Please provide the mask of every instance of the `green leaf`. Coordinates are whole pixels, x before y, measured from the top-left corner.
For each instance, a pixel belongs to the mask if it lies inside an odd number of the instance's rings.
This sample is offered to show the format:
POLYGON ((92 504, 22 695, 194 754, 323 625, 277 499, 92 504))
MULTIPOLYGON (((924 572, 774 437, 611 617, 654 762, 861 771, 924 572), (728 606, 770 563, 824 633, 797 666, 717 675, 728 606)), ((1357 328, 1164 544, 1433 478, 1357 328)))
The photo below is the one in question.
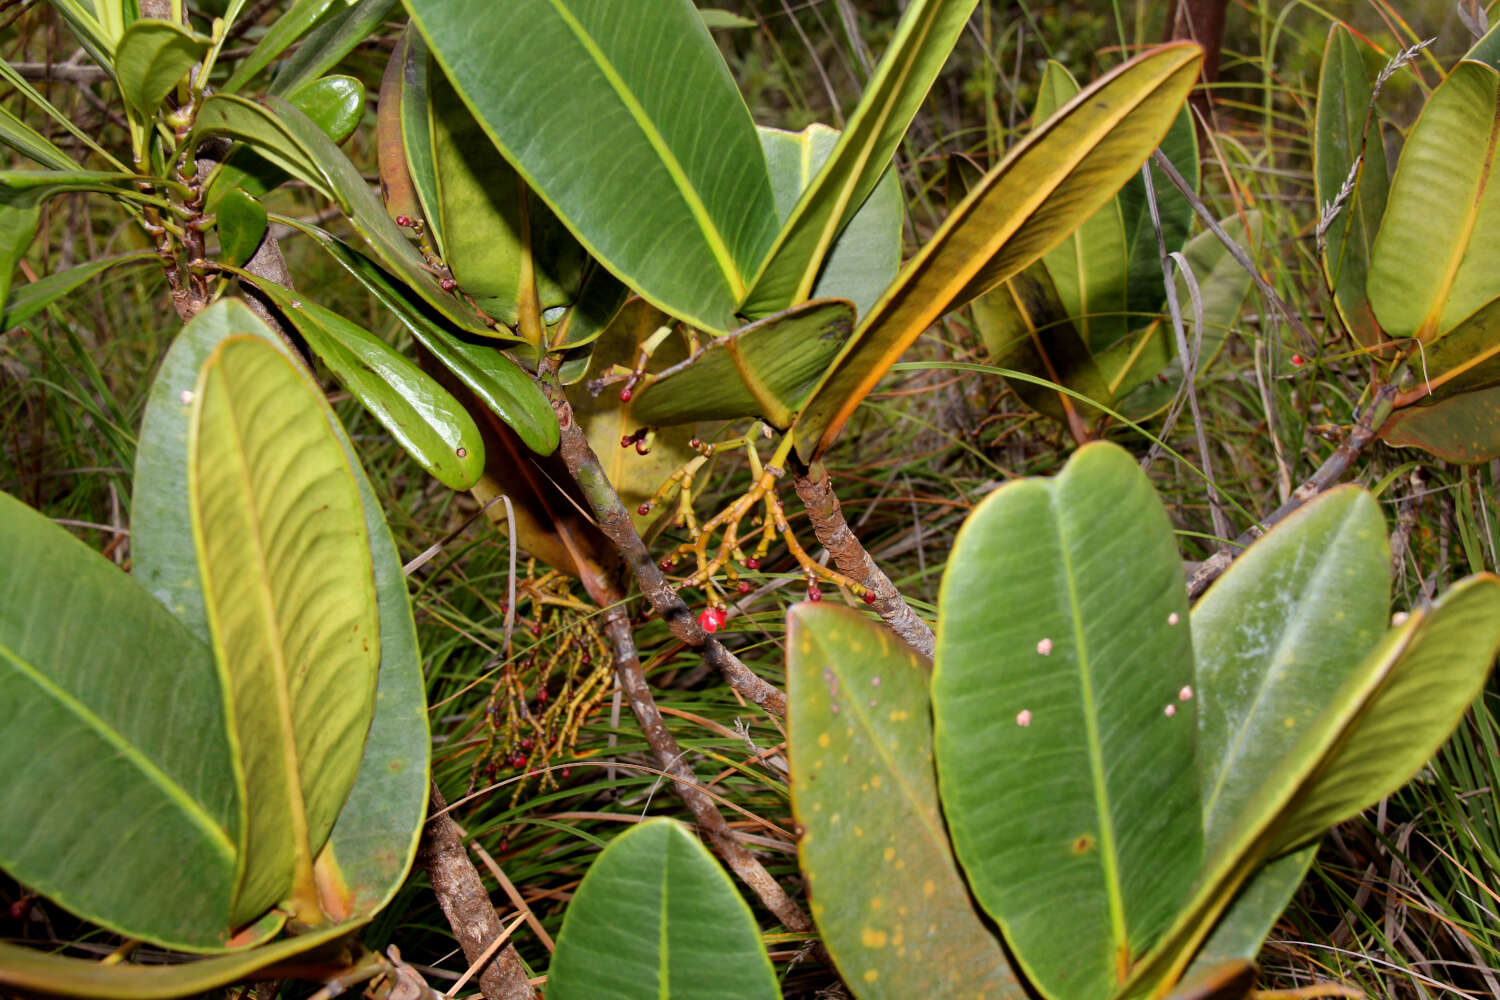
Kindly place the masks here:
POLYGON ((606 996, 620 1000, 692 1000, 710 996, 724 1000, 773 1000, 781 994, 750 910, 723 871, 697 839, 681 823, 654 818, 616 837, 594 862, 568 906, 548 975, 548 1000, 586 1000, 606 996))
POLYGON ((485 448, 473 419, 451 395, 405 357, 364 328, 319 305, 299 299, 289 289, 263 281, 256 286, 272 300, 340 382, 426 471, 452 489, 464 490, 472 486, 483 472, 485 448))
POLYGON ((140 119, 147 120, 154 116, 166 97, 208 51, 211 43, 180 26, 164 20, 139 20, 126 28, 116 48, 114 69, 124 100, 140 119))
POLYGON ((707 29, 716 30, 752 28, 758 26, 756 21, 743 17, 726 10, 715 8, 699 8, 699 15, 707 29))
POLYGON ((1416 377, 1415 384, 1396 398, 1396 407, 1432 403, 1460 393, 1491 386, 1500 381, 1500 297, 1486 304, 1440 339, 1415 355, 1411 373, 1416 377))
POLYGON ((1326 492, 1304 506, 1244 552, 1193 608, 1192 620, 1196 668, 1194 689, 1200 698, 1199 769, 1207 852, 1236 847, 1239 830, 1261 826, 1263 817, 1245 815, 1246 806, 1257 800, 1291 745, 1320 720, 1330 696, 1357 667, 1385 631, 1389 598, 1390 557, 1385 522, 1374 497, 1360 488, 1345 486, 1326 492))
MULTIPOLYGON (((1127 333, 1126 296, 1129 267, 1126 231, 1119 198, 1111 199, 1086 219, 1058 246, 1042 257, 1066 312, 1085 344, 1097 351, 1117 342, 1127 333)), ((1060 63, 1049 61, 1044 75, 1034 116, 1040 124, 1078 94, 1079 86, 1060 63)))
POLYGON ((1471 48, 1465 55, 1465 59, 1483 62, 1500 70, 1500 21, 1497 21, 1471 48))
POLYGON ((1318 845, 1314 844, 1276 859, 1256 872, 1230 905, 1194 959, 1183 979, 1190 983, 1197 974, 1236 959, 1252 961, 1257 957, 1264 941, 1302 883, 1317 853, 1318 845))
POLYGON ((293 54, 281 62, 268 92, 295 101, 294 95, 340 63, 354 48, 369 38, 398 4, 399 0, 359 0, 333 9, 304 37, 293 54))
POLYGON ((264 239, 268 224, 266 211, 259 201, 236 187, 228 190, 219 200, 215 211, 220 242, 220 257, 223 263, 233 266, 241 266, 252 257, 264 239))
POLYGON ((51 141, 22 121, 5 108, 0 108, 0 142, 44 167, 65 171, 78 170, 78 164, 51 141))
POLYGON ((572 302, 578 294, 586 258, 583 249, 502 156, 441 73, 430 76, 431 153, 435 162, 440 228, 444 235, 445 261, 465 293, 473 296, 481 310, 509 325, 516 324, 525 303, 538 312, 572 302))
POLYGON ((11 569, 0 578, 0 702, 7 706, 0 727, 0 762, 9 777, 0 786, 0 869, 80 915, 127 936, 189 951, 218 950, 227 943, 239 806, 223 724, 224 713, 211 651, 115 566, 20 501, 0 493, 0 558, 11 569))
POLYGON ((500 350, 492 340, 476 343, 466 339, 439 315, 369 259, 323 231, 304 226, 302 230, 317 239, 324 249, 369 291, 405 326, 415 340, 461 381, 500 419, 517 432, 528 448, 539 454, 551 454, 559 445, 560 431, 554 411, 530 375, 500 350))
POLYGON ((11 205, 0 203, 0 302, 8 301, 15 270, 26 253, 40 226, 41 206, 33 204, 11 205))
POLYGON ((1492 265, 1500 254, 1500 184, 1492 183, 1493 151, 1500 136, 1500 72, 1482 62, 1460 62, 1433 93, 1406 140, 1390 190, 1384 218, 1374 242, 1368 278, 1369 301, 1388 337, 1414 337, 1426 342, 1437 339, 1485 303, 1500 295, 1500 272, 1492 265))
MULTIPOLYGON (((1129 265, 1126 305, 1129 326, 1138 326, 1144 317, 1159 313, 1165 297, 1156 232, 1147 202, 1144 179, 1138 171, 1122 188, 1117 198, 1125 225, 1129 265)), ((1158 166, 1149 160, 1164 244, 1169 252, 1182 247, 1192 229, 1195 213, 1193 206, 1170 182, 1158 166)), ((1161 150, 1196 192, 1199 188, 1201 172, 1196 128, 1192 105, 1184 104, 1160 145, 1161 150)))
MULTIPOLYGON (((208 96, 198 110, 195 127, 195 137, 215 134, 229 136, 249 144, 257 154, 286 174, 305 182, 327 197, 334 197, 333 190, 317 164, 276 114, 259 104, 225 92, 208 96)), ((242 178, 230 177, 228 182, 255 194, 264 193, 242 178)), ((230 165, 225 163, 215 173, 222 174, 230 165)), ((250 172, 244 165, 237 165, 244 174, 250 172)), ((213 186, 220 184, 216 175, 213 186)))
POLYGON ((284 355, 254 335, 225 338, 199 374, 189 437, 189 496, 207 613, 229 713, 230 742, 246 806, 231 923, 238 923, 279 902, 301 921, 322 922, 312 864, 355 781, 373 708, 380 649, 371 555, 359 491, 342 445, 329 426, 329 407, 316 387, 284 355))
POLYGON ((1069 105, 1016 147, 974 187, 863 321, 798 418, 797 450, 805 460, 823 453, 858 404, 913 341, 939 316, 968 302, 1035 261, 1108 200, 1164 135, 1196 78, 1202 52, 1192 43, 1173 43, 1141 54, 1084 89, 1069 105))
POLYGON ((1340 738, 1326 741, 1323 755, 1275 826, 1273 853, 1307 842, 1399 788, 1423 766, 1451 734, 1472 701, 1480 694, 1500 645, 1500 577, 1482 573, 1454 584, 1427 612, 1414 611, 1405 627, 1394 631, 1384 647, 1374 651, 1330 702, 1328 716, 1340 738))
POLYGON ((1090 444, 1079 450, 1055 480, 1019 480, 1001 487, 975 509, 959 533, 940 591, 938 644, 932 688, 937 763, 950 834, 975 896, 1002 928, 1021 966, 1043 995, 1081 1000, 1115 995, 1135 959, 1154 944, 1188 896, 1203 851, 1194 750, 1197 701, 1180 697, 1193 678, 1186 591, 1170 522, 1144 473, 1129 454, 1112 444, 1090 444))
POLYGON ((870 80, 860 102, 838 142, 784 225, 755 277, 740 311, 754 319, 804 302, 813 296, 817 277, 840 232, 848 224, 890 166, 893 154, 953 48, 978 0, 917 0, 908 4, 889 47, 870 80))
POLYGON ((1326 248, 1322 260, 1325 276, 1334 293, 1336 308, 1357 344, 1370 348, 1385 339, 1371 309, 1367 286, 1373 243, 1387 202, 1389 180, 1384 145, 1371 106, 1371 88, 1360 49, 1348 29, 1341 24, 1331 25, 1320 72, 1314 139, 1315 198, 1320 213, 1335 201, 1361 156, 1354 187, 1336 219, 1325 232, 1326 248))
POLYGON ((736 326, 734 315, 776 234, 776 216, 765 165, 751 118, 713 41, 690 0, 638 0, 627 5, 603 0, 513 0, 498 8, 487 0, 411 0, 407 7, 458 92, 500 150, 592 254, 651 302, 705 330, 723 332, 736 326), (546 73, 496 72, 496 61, 522 37, 529 51, 546 54, 546 73))
POLYGON ((10 297, 0 321, 0 329, 10 329, 24 323, 47 307, 109 269, 117 266, 137 264, 155 258, 154 250, 138 250, 96 260, 48 275, 35 281, 12 288, 10 297))
POLYGON ((712 339, 687 359, 660 372, 640 389, 634 412, 635 418, 649 426, 670 426, 698 421, 763 416, 772 426, 783 429, 789 426, 799 406, 854 327, 854 309, 847 301, 827 300, 806 303, 746 326, 726 336, 712 339))
POLYGON ((1429 406, 1408 407, 1394 413, 1384 424, 1379 435, 1386 443, 1396 447, 1418 447, 1446 461, 1464 464, 1476 464, 1500 459, 1500 385, 1457 395, 1429 406))
MULTIPOLYGON (((329 9, 334 0, 295 0, 290 7, 276 17, 249 56, 239 64, 220 90, 225 93, 235 93, 309 30, 329 9)), ((340 0, 346 7, 350 0, 340 0)))
MULTIPOLYGON (((427 171, 430 197, 436 206, 436 192, 430 137, 424 115, 407 123, 408 92, 416 85, 408 79, 412 39, 421 38, 409 24, 399 36, 385 67, 379 91, 376 118, 376 144, 381 198, 389 215, 394 219, 404 217, 413 222, 421 221, 439 256, 443 255, 435 215, 429 220, 417 192, 406 136, 408 125, 413 129, 413 142, 423 150, 422 161, 427 171)), ((422 109, 425 113, 425 55, 422 76, 423 97, 422 109)), ((414 227, 411 231, 414 239, 417 233, 414 227)))
POLYGON ((953 996, 1024 997, 999 943, 979 917, 954 860, 944 828, 933 764, 927 664, 883 627, 849 609, 803 602, 788 612, 787 651, 792 802, 801 833, 799 851, 818 928, 843 977, 863 1000, 953 996))
MULTIPOLYGON (((837 237, 822 263, 810 299, 843 298, 854 303, 858 315, 868 312, 899 272, 904 204, 896 171, 889 169, 837 237)), ((798 204, 799 197, 837 144, 840 132, 817 123, 796 134, 763 127, 758 130, 772 183, 778 214, 784 221, 798 204)))
MULTIPOLYGON (((309 84, 291 96, 289 102, 307 115, 336 144, 349 136, 362 118, 364 107, 363 85, 351 77, 330 77, 309 84)), ((253 196, 259 197, 283 183, 292 175, 260 155, 253 147, 241 144, 233 147, 210 177, 205 202, 210 211, 216 210, 219 199, 230 189, 238 186, 253 196)))

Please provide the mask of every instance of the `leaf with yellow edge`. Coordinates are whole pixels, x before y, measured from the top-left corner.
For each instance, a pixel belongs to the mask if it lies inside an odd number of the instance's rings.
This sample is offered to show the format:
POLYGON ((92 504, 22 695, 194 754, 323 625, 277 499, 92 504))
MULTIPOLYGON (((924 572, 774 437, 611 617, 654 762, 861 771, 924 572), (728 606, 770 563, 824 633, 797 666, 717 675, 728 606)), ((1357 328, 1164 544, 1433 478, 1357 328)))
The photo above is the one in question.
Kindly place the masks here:
POLYGON ((798 851, 808 879, 813 915, 837 967, 862 1000, 957 996, 998 1000, 1026 996, 1012 973, 999 942, 978 916, 955 862, 943 824, 934 769, 928 687, 930 666, 883 626, 851 610, 825 604, 800 603, 788 612, 787 648, 793 809, 803 832, 798 851))
POLYGON ((226 700, 230 742, 245 807, 231 924, 240 924, 280 902, 305 923, 322 922, 312 867, 357 774, 373 709, 380 642, 371 556, 360 496, 349 460, 329 424, 328 404, 287 358, 266 342, 249 335, 227 338, 205 365, 196 384, 189 441, 189 494, 208 617, 226 700))
POLYGON ((1170 43, 1143 53, 1087 87, 982 178, 872 310, 810 398, 796 425, 798 453, 807 461, 824 452, 860 402, 913 341, 938 317, 983 293, 1044 255, 1114 195, 1166 133, 1197 76, 1202 51, 1193 43, 1170 43))

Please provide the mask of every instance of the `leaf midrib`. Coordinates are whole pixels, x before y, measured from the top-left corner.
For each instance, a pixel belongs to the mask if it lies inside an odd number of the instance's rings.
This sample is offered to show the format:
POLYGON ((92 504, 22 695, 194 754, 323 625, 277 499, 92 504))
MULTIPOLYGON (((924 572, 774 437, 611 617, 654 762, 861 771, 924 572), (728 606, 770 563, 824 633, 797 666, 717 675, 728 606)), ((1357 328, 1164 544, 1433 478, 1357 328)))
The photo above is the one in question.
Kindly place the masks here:
POLYGON ((638 126, 646 139, 660 159, 698 225, 735 302, 743 301, 747 293, 746 281, 700 195, 654 122, 594 39, 561 0, 547 0, 567 28, 572 32, 638 126))
POLYGON ((118 756, 131 764, 149 781, 160 789, 196 827, 201 828, 214 848, 232 863, 237 852, 226 831, 183 786, 169 776, 113 727, 71 694, 57 685, 7 644, 0 647, 0 658, 12 665, 20 676, 40 689, 118 751, 118 756))

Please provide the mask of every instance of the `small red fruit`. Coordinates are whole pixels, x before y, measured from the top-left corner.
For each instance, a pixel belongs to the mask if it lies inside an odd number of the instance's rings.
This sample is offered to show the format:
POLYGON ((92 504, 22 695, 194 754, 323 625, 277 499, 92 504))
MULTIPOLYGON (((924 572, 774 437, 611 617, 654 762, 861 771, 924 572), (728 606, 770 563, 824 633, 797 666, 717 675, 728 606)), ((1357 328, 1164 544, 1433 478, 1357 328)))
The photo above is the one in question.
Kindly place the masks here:
POLYGON ((705 632, 712 633, 722 628, 727 619, 727 614, 723 609, 711 606, 700 613, 698 620, 700 626, 705 632))
POLYGON ((511 768, 517 770, 525 766, 527 760, 523 755, 515 754, 510 757, 508 762, 511 768))
POLYGON ((638 515, 645 516, 649 514, 651 509, 650 503, 642 503, 637 509, 638 515))
POLYGON ((622 402, 628 402, 632 399, 633 393, 630 387, 620 389, 619 397, 622 402))
POLYGON ((737 584, 737 591, 741 594, 747 594, 751 591, 752 586, 748 580, 740 580, 737 584))
POLYGON ((406 228, 412 226, 412 221, 408 216, 402 215, 398 215, 395 220, 396 224, 400 227, 406 228))
POLYGON ((1299 354, 1293 354, 1291 358, 1291 363, 1295 366, 1301 367, 1305 362, 1303 357, 1299 354))
POLYGON ((503 838, 499 845, 499 849, 502 854, 510 852, 510 843, 508 838, 503 838))
POLYGON ((868 605, 873 605, 876 600, 876 594, 872 591, 866 591, 863 596, 863 601, 868 605))
POLYGON ((571 777, 571 767, 563 767, 560 772, 560 777, 565 780, 571 777))
POLYGON ((440 282, 440 287, 445 291, 452 292, 457 286, 457 282, 451 278, 443 278, 440 282))
POLYGON ((808 590, 808 600, 814 602, 821 601, 823 595, 821 589, 815 584, 810 584, 808 590))
POLYGON ((520 740, 519 746, 522 751, 530 751, 534 745, 533 741, 529 736, 520 740))
POLYGON ((744 564, 747 569, 752 571, 759 570, 761 565, 759 559, 751 557, 745 560, 744 564))
POLYGON ((546 689, 543 688, 538 690, 536 700, 539 705, 544 705, 547 703, 549 695, 546 689))

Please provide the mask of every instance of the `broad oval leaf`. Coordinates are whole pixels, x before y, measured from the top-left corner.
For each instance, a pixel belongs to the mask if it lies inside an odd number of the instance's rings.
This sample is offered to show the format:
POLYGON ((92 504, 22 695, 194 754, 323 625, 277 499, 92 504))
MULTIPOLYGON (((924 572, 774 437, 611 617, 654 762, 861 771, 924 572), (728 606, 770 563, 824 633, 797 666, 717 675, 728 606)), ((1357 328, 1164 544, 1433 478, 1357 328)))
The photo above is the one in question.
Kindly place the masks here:
POLYGON ((847 339, 854 326, 854 309, 848 301, 812 301, 763 319, 709 342, 687 359, 657 374, 639 390, 633 414, 643 425, 670 426, 699 421, 762 416, 773 426, 785 430, 808 392, 847 339))
POLYGON ((932 694, 940 786, 953 842, 975 896, 1002 928, 1021 966, 1043 995, 1071 1000, 1114 996, 1136 958, 1148 950, 1175 917, 1198 872, 1203 845, 1194 754, 1197 702, 1183 692, 1194 681, 1186 592, 1171 525, 1149 481, 1128 452, 1097 442, 1079 450, 1055 480, 1019 480, 1001 487, 974 510, 958 535, 942 584, 932 694))
POLYGON ((1322 265, 1338 311, 1356 343, 1370 348, 1384 339, 1370 306, 1367 282, 1373 244, 1387 200, 1389 180, 1384 145, 1371 104, 1371 86, 1360 50, 1349 30, 1339 23, 1330 27, 1320 73, 1314 137, 1314 170, 1316 203, 1320 213, 1335 201, 1355 170, 1353 187, 1335 220, 1327 227, 1322 265))
POLYGON ((220 240, 220 257, 223 263, 233 266, 241 266, 249 260, 260 246, 267 232, 268 220, 266 211, 259 201, 242 190, 235 188, 228 191, 219 199, 215 212, 220 240))
MULTIPOLYGON (((774 313, 812 298, 841 295, 832 289, 817 290, 818 277, 840 234, 875 189, 936 77, 955 46, 977 0, 918 0, 907 5, 888 49, 873 74, 843 134, 783 224, 775 244, 762 262, 740 312, 754 319, 774 313)), ((858 303, 862 315, 868 306, 858 303)))
POLYGON ((125 102, 142 120, 154 116, 166 97, 208 50, 210 44, 208 40, 166 20, 142 19, 126 28, 117 45, 113 66, 125 102))
POLYGON ((1197 76, 1202 51, 1192 43, 1172 43, 1141 54, 1090 85, 983 177, 867 316, 813 395, 798 420, 796 448, 804 459, 816 458, 830 445, 848 417, 905 349, 939 316, 966 303, 1037 260, 1112 196, 1165 134, 1197 76))
POLYGON ((594 862, 568 906, 548 975, 548 1000, 591 1000, 606 996, 620 1000, 693 1000, 710 996, 724 1000, 775 1000, 781 993, 750 910, 718 863, 687 829, 673 820, 654 818, 616 837, 594 862))
POLYGON ((787 652, 792 805, 800 828, 799 853, 819 930, 843 977, 863 1000, 950 996, 1016 998, 1024 996, 999 943, 977 913, 952 854, 943 823, 933 762, 927 663, 882 626, 849 609, 803 602, 788 611, 787 652))
POLYGON ((776 234, 777 220, 765 164, 750 116, 713 41, 690 0, 512 0, 498 8, 488 0, 411 0, 407 7, 456 89, 498 148, 592 254, 651 302, 705 330, 723 332, 737 325, 733 317, 776 234), (510 51, 517 39, 547 56, 545 73, 496 72, 496 55, 510 51))
POLYGON ((0 786, 0 865, 13 877, 56 900, 74 912, 123 935, 191 951, 221 950, 228 942, 240 807, 224 725, 224 711, 212 651, 115 566, 20 501, 0 493, 0 556, 11 569, 0 577, 0 702, 7 706, 0 727, 0 763, 8 777, 0 786))
POLYGON ((232 923, 251 918, 279 901, 304 922, 323 922, 312 866, 356 778, 373 709, 380 648, 371 556, 359 491, 342 445, 329 426, 329 410, 319 391, 280 352, 253 335, 224 339, 199 376, 189 437, 189 494, 207 614, 229 712, 229 731, 245 805, 232 923))
POLYGON ((1464 464, 1478 464, 1500 458, 1500 386, 1493 386, 1444 399, 1429 406, 1413 406, 1395 412, 1384 424, 1379 435, 1386 443, 1398 447, 1418 447, 1446 461, 1464 464))
POLYGON ((1390 558, 1384 519, 1373 496, 1358 487, 1347 486, 1328 491, 1300 509, 1242 554, 1193 608, 1192 621, 1196 665, 1194 690, 1199 701, 1199 772, 1207 852, 1230 847, 1241 829, 1258 827, 1264 819, 1244 816, 1245 805, 1259 798, 1289 749, 1324 713, 1330 692, 1338 688, 1384 634, 1388 611, 1390 558))
POLYGON ((448 392, 431 380, 416 365, 363 327, 317 304, 301 300, 286 288, 262 281, 257 286, 276 305, 345 388, 391 433, 396 442, 433 476, 453 489, 469 489, 478 479, 484 467, 484 446, 472 417, 448 392))
POLYGON ((1500 183, 1495 183, 1493 151, 1500 136, 1500 72, 1483 62, 1461 61, 1435 90, 1407 138, 1391 185, 1385 213, 1373 245, 1368 281, 1369 301, 1387 336, 1433 341, 1500 293, 1500 275, 1493 263, 1500 255, 1500 183))

